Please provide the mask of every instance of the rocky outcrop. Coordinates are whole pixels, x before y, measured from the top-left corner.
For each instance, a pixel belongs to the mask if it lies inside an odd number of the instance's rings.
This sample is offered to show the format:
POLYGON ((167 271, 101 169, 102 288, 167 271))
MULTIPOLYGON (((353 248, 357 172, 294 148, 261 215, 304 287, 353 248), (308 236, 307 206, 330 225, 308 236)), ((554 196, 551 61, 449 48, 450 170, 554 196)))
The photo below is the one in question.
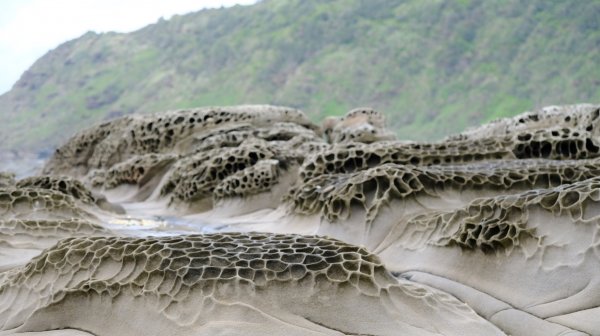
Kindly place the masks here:
POLYGON ((207 204, 208 208, 212 208, 213 192, 218 189, 217 198, 230 197, 242 197, 268 191, 270 187, 278 183, 282 171, 301 164, 307 154, 326 148, 326 144, 319 135, 318 128, 308 121, 302 112, 289 108, 269 106, 237 106, 174 111, 145 117, 126 117, 100 125, 80 133, 58 150, 43 170, 49 174, 69 174, 82 179, 99 188, 113 189, 119 186, 130 186, 136 188, 137 192, 133 199, 143 200, 151 196, 156 188, 160 190, 159 195, 174 204, 182 203, 197 209, 199 204, 207 204), (266 181, 261 174, 267 173, 264 167, 270 166, 274 159, 278 162, 266 181))
MULTIPOLYGON (((300 111, 288 108, 259 105, 172 111, 148 116, 128 116, 93 127, 78 134, 57 150, 44 168, 44 173, 83 176, 94 169, 107 169, 134 156, 156 153, 189 154, 196 150, 194 144, 201 142, 216 142, 214 147, 229 144, 235 146, 251 134, 238 130, 232 132, 231 126, 269 127, 277 123, 293 123, 308 129, 316 129, 300 111)), ((271 136, 277 141, 277 135, 271 136)))
POLYGON ((327 330, 354 334, 375 333, 382 335, 401 333, 472 335, 502 335, 500 331, 483 320, 465 305, 450 296, 404 280, 397 280, 384 267, 378 258, 362 248, 322 237, 311 236, 230 233, 207 235, 195 235, 140 239, 122 238, 78 238, 64 240, 34 259, 29 264, 6 275, 0 289, 0 328, 29 332, 67 326, 88 331, 96 335, 127 333, 162 335, 167 329, 178 334, 191 335, 201 333, 209 321, 218 321, 234 306, 247 315, 238 317, 249 324, 265 320, 259 315, 270 316, 263 329, 280 332, 286 330, 294 334, 315 334, 327 330), (98 315, 100 311, 122 311, 126 310, 143 311, 147 319, 134 321, 125 315, 98 315), (284 321, 291 316, 298 316, 304 331, 295 330, 284 321), (325 294, 329 297, 330 313, 317 309, 325 294), (355 318, 360 315, 370 322, 365 323, 355 318), (459 324, 448 323, 452 318, 461 320, 459 324))
POLYGON ((350 173, 330 174, 321 174, 314 178, 307 179, 293 188, 286 199, 293 204, 295 212, 303 214, 322 213, 324 217, 331 221, 347 219, 354 207, 363 207, 367 214, 367 222, 373 221, 376 217, 379 209, 386 206, 395 199, 400 200, 421 195, 441 198, 450 191, 460 193, 471 190, 477 191, 472 197, 477 197, 487 194, 503 194, 532 189, 551 187, 586 180, 600 175, 600 160, 566 160, 562 161, 531 159, 529 160, 512 160, 454 165, 417 166, 388 163, 350 173))
POLYGON ((595 315, 600 304, 597 242, 600 211, 600 139, 597 134, 600 107, 593 104, 547 108, 494 122, 435 143, 396 141, 386 129, 383 114, 367 108, 352 110, 345 117, 327 119, 319 130, 299 110, 269 106, 246 106, 181 110, 152 115, 124 117, 83 131, 57 150, 44 169, 45 175, 15 181, 8 176, 0 190, 0 248, 6 257, 0 257, 0 326, 23 333, 65 328, 91 331, 95 335, 126 333, 199 335, 226 334, 263 334, 474 335, 594 335, 600 328, 595 315))
POLYGON ((15 267, 24 263, 44 249, 51 246, 61 239, 69 237, 90 236, 112 236, 111 230, 102 225, 103 219, 118 215, 124 212, 121 206, 108 202, 104 196, 91 191, 79 181, 71 177, 40 176, 22 179, 10 186, 0 189, 0 243, 2 247, 0 255, 0 271, 15 267))
POLYGON ((597 311, 598 300, 594 293, 599 289, 597 280, 600 275, 594 266, 598 260, 595 252, 597 228, 600 218, 600 183, 597 176, 590 179, 546 189, 536 189, 512 195, 477 198, 463 207, 451 210, 441 210, 420 214, 404 222, 397 222, 376 251, 391 269, 415 281, 420 281, 449 292, 464 300, 480 314, 511 334, 555 335, 564 334, 595 334, 600 326, 590 315, 597 311), (526 327, 517 328, 515 321, 520 321, 525 325, 539 325, 536 331, 526 331, 526 327))

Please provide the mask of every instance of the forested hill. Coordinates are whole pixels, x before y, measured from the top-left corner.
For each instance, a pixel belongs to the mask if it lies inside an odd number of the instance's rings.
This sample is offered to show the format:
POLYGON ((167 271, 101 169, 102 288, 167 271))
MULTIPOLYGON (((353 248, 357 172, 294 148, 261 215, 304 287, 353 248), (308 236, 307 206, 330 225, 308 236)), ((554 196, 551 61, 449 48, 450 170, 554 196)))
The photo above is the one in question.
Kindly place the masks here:
POLYGON ((600 1, 502 0, 493 1, 385 0, 265 0, 255 5, 206 10, 161 21, 132 33, 88 33, 49 52, 25 72, 9 93, 0 96, 0 149, 51 149, 78 130, 100 121, 136 112, 144 113, 187 107, 249 103, 269 103, 301 108, 316 121, 327 115, 339 115, 354 107, 371 106, 385 113, 391 125, 403 139, 434 139, 498 117, 507 116, 545 105, 600 101, 600 1))

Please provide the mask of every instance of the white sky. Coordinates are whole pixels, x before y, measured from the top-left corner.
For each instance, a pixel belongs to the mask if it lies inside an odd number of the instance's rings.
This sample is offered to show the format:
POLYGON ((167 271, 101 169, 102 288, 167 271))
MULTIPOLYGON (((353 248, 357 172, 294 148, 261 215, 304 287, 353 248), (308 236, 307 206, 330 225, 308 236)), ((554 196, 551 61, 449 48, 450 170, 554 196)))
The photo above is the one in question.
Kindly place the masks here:
POLYGON ((105 32, 109 31, 126 32, 133 31, 155 22, 163 16, 166 20, 175 14, 183 14, 209 7, 231 6, 237 4, 252 4, 257 0, 65 0, 0 0, 0 94, 8 91, 24 71, 48 51, 69 40, 79 37, 88 31, 105 32))

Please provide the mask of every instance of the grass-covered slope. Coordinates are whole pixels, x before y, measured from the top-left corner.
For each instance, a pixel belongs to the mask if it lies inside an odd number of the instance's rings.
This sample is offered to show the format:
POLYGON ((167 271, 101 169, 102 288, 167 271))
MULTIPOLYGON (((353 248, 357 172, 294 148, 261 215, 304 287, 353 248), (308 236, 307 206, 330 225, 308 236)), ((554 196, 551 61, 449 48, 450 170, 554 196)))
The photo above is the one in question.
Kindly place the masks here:
POLYGON ((540 0, 523 1, 427 0, 336 0, 327 1, 270 0, 251 6, 208 10, 164 20, 129 34, 88 34, 60 46, 39 59, 22 77, 10 92, 0 96, 0 148, 44 149, 54 147, 74 132, 95 122, 134 112, 149 112, 193 106, 250 103, 272 103, 302 108, 315 120, 327 115, 340 114, 353 107, 371 106, 386 113, 390 124, 402 138, 433 139, 494 118, 512 115, 542 105, 600 101, 600 1, 562 1, 540 0))

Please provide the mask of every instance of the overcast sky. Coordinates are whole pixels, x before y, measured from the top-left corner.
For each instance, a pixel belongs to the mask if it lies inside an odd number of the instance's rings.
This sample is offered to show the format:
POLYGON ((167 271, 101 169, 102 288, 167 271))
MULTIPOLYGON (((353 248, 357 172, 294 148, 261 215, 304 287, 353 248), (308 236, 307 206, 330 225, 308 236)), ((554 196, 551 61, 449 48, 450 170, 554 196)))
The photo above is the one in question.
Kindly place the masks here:
POLYGON ((155 22, 163 16, 166 20, 175 14, 183 14, 209 7, 231 6, 237 4, 251 4, 256 0, 0 0, 0 94, 8 91, 24 71, 49 50, 68 40, 81 36, 88 31, 105 32, 109 31, 126 32, 133 31, 155 22))

